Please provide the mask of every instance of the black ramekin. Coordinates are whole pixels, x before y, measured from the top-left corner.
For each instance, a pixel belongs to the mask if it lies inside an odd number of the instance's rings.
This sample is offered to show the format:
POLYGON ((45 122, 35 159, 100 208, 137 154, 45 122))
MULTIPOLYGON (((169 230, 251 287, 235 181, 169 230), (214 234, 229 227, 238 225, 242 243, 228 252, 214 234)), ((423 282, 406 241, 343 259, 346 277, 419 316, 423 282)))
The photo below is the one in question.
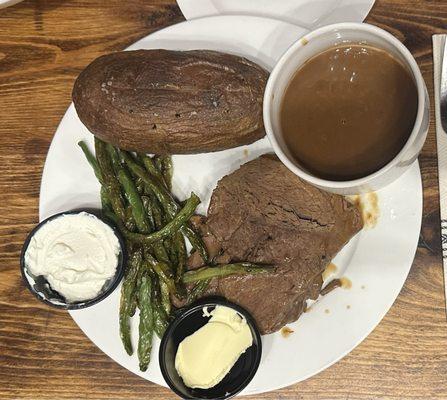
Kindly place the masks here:
POLYGON ((210 297, 179 310, 176 316, 167 329, 160 344, 159 357, 160 369, 167 384, 177 395, 184 399, 212 400, 224 400, 232 398, 242 391, 252 380, 258 368, 261 359, 262 351, 261 335, 252 316, 243 308, 220 297, 210 297), (211 389, 195 389, 187 387, 175 369, 175 358, 179 344, 186 337, 192 334, 208 322, 209 318, 203 316, 203 308, 207 307, 210 311, 218 305, 232 308, 245 318, 252 334, 253 343, 240 357, 236 363, 220 383, 211 389))
POLYGON ((73 310, 85 308, 93 305, 101 301, 111 294, 116 288, 120 282, 123 276, 127 258, 126 248, 124 239, 116 226, 110 221, 102 216, 100 210, 94 209, 77 209, 58 213, 40 222, 28 235, 24 243, 20 257, 20 264, 23 280, 28 289, 34 294, 36 298, 46 304, 60 309, 73 310), (33 236, 42 226, 48 222, 64 215, 77 214, 84 212, 94 216, 106 224, 111 227, 120 244, 120 253, 118 257, 118 262, 115 274, 111 279, 107 280, 99 294, 93 298, 84 301, 74 302, 70 302, 65 299, 63 295, 52 289, 48 282, 44 276, 33 276, 29 271, 25 263, 25 253, 33 236))

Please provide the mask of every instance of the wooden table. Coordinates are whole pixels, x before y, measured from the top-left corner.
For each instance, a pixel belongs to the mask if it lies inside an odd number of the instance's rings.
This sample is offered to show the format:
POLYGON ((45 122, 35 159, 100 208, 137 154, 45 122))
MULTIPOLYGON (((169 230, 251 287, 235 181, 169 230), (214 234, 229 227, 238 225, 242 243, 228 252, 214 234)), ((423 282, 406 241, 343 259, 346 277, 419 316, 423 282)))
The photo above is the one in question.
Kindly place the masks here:
MULTIPOLYGON (((73 81, 84 66, 99 55, 121 49, 153 31, 184 20, 174 0, 37 0, 24 2, 0 12, 0 322, 0 399, 169 399, 174 397, 169 391, 137 377, 109 359, 85 337, 66 312, 54 311, 36 301, 22 284, 19 272, 19 254, 26 234, 38 220, 38 206, 40 179, 46 154, 57 125, 69 104, 73 81)), ((420 158, 424 188, 424 217, 419 249, 409 277, 394 306, 373 333, 349 355, 335 365, 305 382, 274 392, 251 397, 259 399, 396 399, 422 399, 447 398, 447 327, 444 301, 439 232, 439 210, 435 135, 432 123, 426 144, 420 158)), ((390 31, 408 46, 418 61, 433 100, 431 35, 447 29, 447 0, 378 0, 367 20, 390 31)))

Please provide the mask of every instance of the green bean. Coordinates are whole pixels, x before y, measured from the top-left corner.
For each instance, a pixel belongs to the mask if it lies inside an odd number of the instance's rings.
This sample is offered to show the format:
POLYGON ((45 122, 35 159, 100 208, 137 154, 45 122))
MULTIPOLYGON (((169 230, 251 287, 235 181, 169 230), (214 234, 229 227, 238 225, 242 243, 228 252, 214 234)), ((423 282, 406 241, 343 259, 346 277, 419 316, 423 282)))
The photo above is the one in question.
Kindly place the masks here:
POLYGON ((116 148, 109 143, 106 143, 106 151, 107 151, 109 155, 111 160, 112 166, 114 169, 116 175, 118 172, 122 167, 121 159, 120 158, 116 148))
POLYGON ((142 253, 140 249, 131 254, 128 266, 128 270, 126 271, 121 289, 121 293, 119 315, 120 336, 126 352, 130 355, 133 353, 130 334, 130 325, 129 320, 134 312, 134 299, 136 291, 138 272, 141 266, 142 258, 142 253))
POLYGON ((162 164, 161 156, 156 155, 155 157, 154 155, 154 163, 156 168, 161 172, 162 172, 163 168, 163 162, 162 164))
POLYGON ((125 194, 126 198, 129 203, 131 207, 134 220, 139 232, 145 233, 150 232, 151 228, 147 217, 146 212, 138 192, 133 181, 125 170, 122 167, 117 174, 118 179, 121 184, 125 194))
POLYGON ((103 210, 103 215, 112 222, 116 225, 117 225, 120 231, 122 231, 122 228, 124 228, 124 226, 119 220, 117 216, 110 210, 103 210))
POLYGON ((149 256, 145 255, 146 264, 148 268, 152 268, 152 269, 167 286, 169 293, 174 295, 181 299, 186 298, 186 289, 183 282, 178 283, 174 280, 174 276, 168 264, 167 263, 159 262, 149 255, 149 256))
POLYGON ((151 166, 147 169, 152 171, 155 170, 152 174, 158 178, 170 192, 172 188, 172 178, 173 174, 172 157, 171 155, 161 155, 159 156, 155 156, 151 163, 151 166))
POLYGON ((170 262, 173 267, 176 267, 178 264, 178 258, 176 249, 174 245, 174 240, 175 235, 172 237, 168 237, 165 239, 163 241, 164 246, 167 250, 169 256, 170 262))
POLYGON ((164 224, 162 211, 158 201, 154 198, 151 203, 155 226, 156 230, 160 230, 163 226, 164 224))
POLYGON ((209 260, 208 252, 206 247, 201 236, 193 229, 189 223, 182 226, 181 231, 188 239, 191 245, 200 255, 204 263, 207 263, 209 260))
POLYGON ((100 193, 101 203, 101 207, 104 212, 113 210, 112 209, 111 203, 107 192, 107 191, 104 186, 101 186, 100 193))
POLYGON ((133 216, 133 213, 132 206, 130 205, 126 207, 125 212, 126 217, 125 220, 124 225, 129 231, 134 232, 136 229, 136 225, 135 220, 133 216))
MULTIPOLYGON (((147 251, 149 255, 153 252, 159 261, 168 264, 170 263, 169 257, 166 251, 163 246, 159 243, 155 243, 151 245, 147 245, 143 246, 145 249, 145 255, 147 251)), ((116 224, 120 231, 124 236, 127 240, 128 245, 130 244, 129 240, 127 236, 133 233, 128 230, 125 226, 116 216, 113 212, 105 212, 104 214, 106 218, 110 219, 114 223, 116 224)))
MULTIPOLYGON (((190 227, 188 223, 184 223, 179 231, 184 232, 186 232, 189 240, 191 244, 194 249, 198 250, 202 258, 207 257, 206 248, 201 237, 190 227)), ((180 266, 179 271, 183 270, 186 263, 186 250, 184 240, 181 233, 179 232, 178 235, 181 236, 181 243, 175 244, 176 240, 174 238, 172 246, 177 250, 177 257, 174 258, 180 258, 181 265, 180 266), (184 260, 183 260, 179 257, 184 257, 184 260)), ((158 230, 162 228, 164 224, 163 222, 162 215, 158 201, 154 199, 153 203, 153 208, 154 214, 155 224, 158 230)), ((171 257, 172 265, 178 265, 178 261, 176 262, 171 257)))
MULTIPOLYGON (((96 177, 101 184, 102 185, 103 183, 101 171, 98 163, 95 157, 89 149, 87 145, 84 141, 80 141, 78 144, 82 150, 88 162, 92 168, 96 177)), ((100 192, 101 204, 102 209, 106 211, 108 210, 110 211, 112 206, 105 186, 101 186, 100 192)))
POLYGON ((169 292, 174 294, 178 291, 176 289, 174 280, 167 264, 160 262, 156 260, 151 260, 146 258, 146 265, 152 269, 158 276, 167 286, 169 290, 169 292))
MULTIPOLYGON (((167 285, 169 292, 170 293, 171 293, 179 299, 185 299, 187 294, 186 286, 185 285, 182 281, 180 282, 176 282, 173 276, 167 280, 163 280, 167 285)), ((167 277, 166 271, 162 269, 164 268, 166 266, 162 264, 164 263, 159 263, 158 266, 154 267, 154 269, 158 269, 159 268, 163 270, 163 272, 167 277)))
MULTIPOLYGON (((123 159, 133 173, 144 181, 147 186, 154 194, 171 219, 174 218, 180 207, 175 201, 172 196, 162 184, 154 178, 147 176, 144 169, 139 166, 129 155, 128 153, 121 151, 120 154, 123 159)), ((208 252, 201 238, 188 224, 184 224, 181 228, 182 233, 187 237, 191 244, 199 253, 204 261, 204 262, 208 262, 208 252)))
MULTIPOLYGON (((134 169, 130 168, 131 173, 132 173, 136 180, 140 180, 143 182, 144 190, 143 189, 146 198, 150 199, 150 202, 146 200, 145 204, 146 212, 152 215, 154 223, 154 230, 158 230, 162 228, 164 224, 163 221, 163 215, 158 200, 150 186, 145 183, 149 178, 142 167, 140 166, 130 154, 126 152, 120 151, 120 154, 124 161, 128 161, 131 165, 135 167, 134 169), (140 175, 136 174, 135 171, 139 171, 140 175)), ((148 156, 147 158, 151 160, 148 156)))
MULTIPOLYGON (((153 252, 159 261, 163 262, 169 266, 170 261, 167 253, 161 243, 154 243, 151 245, 144 245, 145 251, 145 258, 146 256, 146 251, 149 255, 153 252)), ((113 212, 104 212, 105 217, 109 219, 117 225, 120 231, 124 236, 129 241, 128 235, 137 235, 134 233, 130 232, 120 220, 116 216, 113 212)))
POLYGON ((154 310, 155 323, 154 324, 154 329, 158 337, 161 339, 169 324, 169 319, 161 305, 155 305, 154 310))
POLYGON ((153 176, 149 176, 146 172, 144 168, 139 165, 135 161, 130 155, 130 154, 124 151, 119 151, 122 158, 134 175, 142 179, 147 186, 155 195, 162 206, 171 217, 172 217, 178 212, 179 208, 172 196, 163 185, 157 178, 153 176))
POLYGON ((140 158, 144 166, 149 173, 150 174, 158 179, 161 183, 165 184, 164 179, 162 173, 155 165, 154 160, 150 157, 144 154, 139 154, 139 158, 140 158))
POLYGON ((129 312, 130 312, 130 317, 133 317, 135 314, 136 310, 138 306, 138 296, 136 292, 132 299, 132 301, 129 312))
POLYGON ((190 219, 199 203, 200 203, 200 200, 193 192, 183 208, 172 220, 161 229, 153 233, 147 235, 128 232, 126 233, 126 237, 130 240, 143 243, 147 245, 160 241, 170 236, 173 236, 180 228, 184 223, 190 219))
POLYGON ((122 200, 120 185, 114 173, 112 162, 108 153, 104 142, 95 137, 95 147, 96 155, 100 169, 103 182, 103 185, 106 189, 113 211, 121 221, 125 221, 125 211, 123 199, 122 200))
POLYGON ((173 166, 172 162, 172 158, 169 154, 165 156, 161 156, 162 172, 164 181, 166 185, 168 190, 172 189, 173 166))
POLYGON ((88 147, 88 145, 83 141, 79 141, 78 144, 82 150, 88 162, 93 169, 95 175, 99 182, 102 183, 102 176, 101 171, 96 158, 93 154, 88 147))
POLYGON ((166 249, 165 248, 162 242, 156 242, 152 244, 144 244, 145 252, 145 257, 147 258, 146 254, 153 254, 155 257, 157 261, 161 262, 169 267, 170 267, 170 259, 166 249))
MULTIPOLYGON (((177 254, 173 245, 173 239, 174 235, 167 237, 160 241, 155 243, 162 243, 167 252, 169 259, 169 264, 173 267, 173 271, 175 271, 177 263, 178 263, 177 256, 177 254)), ((168 223, 170 219, 166 218, 166 215, 162 215, 163 219, 161 220, 163 221, 161 227, 158 229, 162 229, 164 225, 168 223)))
POLYGON ((187 293, 185 285, 182 280, 182 278, 186 268, 187 258, 187 253, 184 238, 181 232, 178 231, 172 238, 172 242, 171 247, 176 256, 176 263, 172 264, 176 266, 175 271, 175 280, 178 293, 186 294, 187 293))
POLYGON ((139 309, 140 309, 140 302, 144 302, 145 298, 144 297, 140 298, 139 290, 141 282, 141 280, 144 274, 150 273, 152 271, 149 271, 146 264, 145 265, 144 256, 144 249, 143 252, 143 256, 141 266, 138 273, 137 280, 137 287, 135 299, 136 299, 136 304, 139 309))
POLYGON ((143 180, 140 179, 140 178, 136 178, 138 179, 135 179, 135 185, 140 195, 144 194, 144 188, 145 186, 143 180))
MULTIPOLYGON (((140 266, 138 269, 134 287, 134 290, 131 303, 129 307, 129 313, 130 317, 133 317, 136 311, 136 309, 138 305, 138 287, 139 277, 141 274, 142 267, 141 269, 141 263, 140 261, 140 266)), ((134 249, 131 247, 129 247, 129 251, 131 254, 136 251, 140 252, 141 254, 141 248, 134 249)))
MULTIPOLYGON (((155 256, 161 261, 169 264, 169 257, 164 248, 158 243, 154 243, 153 245, 147 245, 143 246, 145 250, 145 256, 146 258, 146 253, 151 257, 150 253, 154 252, 155 256)), ((127 240, 129 240, 128 236, 137 234, 129 231, 126 227, 118 218, 113 212, 105 212, 104 214, 106 218, 110 219, 118 228, 127 240)))
POLYGON ((147 185, 144 185, 143 193, 146 198, 147 203, 145 203, 146 212, 151 214, 154 222, 154 231, 161 229, 163 226, 163 213, 161 209, 160 204, 157 199, 157 198, 152 191, 147 185))
POLYGON ((107 143, 106 147, 111 159, 113 168, 127 200, 130 205, 135 223, 138 229, 141 233, 146 233, 150 232, 150 225, 144 207, 137 189, 134 182, 129 174, 121 163, 119 156, 115 148, 107 143))
POLYGON ((187 259, 187 253, 183 235, 178 231, 173 238, 173 246, 177 256, 176 280, 180 282, 185 271, 187 259))
POLYGON ((142 194, 141 198, 145 210, 151 230, 151 232, 157 229, 155 223, 153 210, 152 203, 151 199, 147 196, 142 194))
MULTIPOLYGON (((153 231, 159 229, 163 226, 162 221, 162 216, 160 208, 156 199, 148 196, 144 196, 143 203, 145 206, 146 212, 150 221, 153 226, 153 231)), ((169 246, 168 249, 161 240, 152 244, 153 249, 156 257, 158 261, 164 262, 169 264, 173 263, 168 253, 169 246)))
POLYGON ((203 295, 203 294, 208 287, 209 284, 211 280, 210 278, 208 279, 204 279, 197 282, 194 286, 189 292, 187 298, 187 304, 189 304, 193 302, 203 295))
MULTIPOLYGON (((101 170, 95 156, 93 154, 90 150, 85 142, 81 140, 78 144, 84 154, 87 161, 93 169, 96 177, 102 186, 102 178, 101 170)), ((101 186, 100 197, 101 195, 101 208, 104 210, 110 210, 112 206, 111 206, 109 197, 105 188, 101 186)))
POLYGON ((171 312, 171 303, 170 299, 169 288, 167 284, 164 281, 160 280, 160 289, 162 305, 166 314, 169 316, 171 312))
MULTIPOLYGON (((143 194, 142 196, 141 194, 141 198, 143 202, 144 207, 146 211, 146 213, 152 215, 152 203, 150 197, 146 196, 148 195, 143 194)), ((153 220, 153 215, 152 218, 153 220)))
POLYGON ((168 325, 168 316, 165 311, 162 304, 161 297, 159 280, 155 276, 152 281, 153 281, 153 290, 152 295, 154 315, 154 328, 155 332, 160 339, 162 337, 168 325))
POLYGON ((237 275, 256 274, 265 273, 274 269, 270 266, 253 264, 254 263, 235 263, 233 264, 228 264, 215 267, 204 267, 194 270, 186 272, 183 276, 183 281, 185 284, 199 281, 216 277, 223 277, 231 275, 237 275))
POLYGON ((152 345, 154 326, 154 315, 152 303, 152 282, 149 274, 146 270, 141 277, 138 294, 140 311, 139 333, 138 350, 139 367, 142 372, 147 370, 150 360, 152 345))

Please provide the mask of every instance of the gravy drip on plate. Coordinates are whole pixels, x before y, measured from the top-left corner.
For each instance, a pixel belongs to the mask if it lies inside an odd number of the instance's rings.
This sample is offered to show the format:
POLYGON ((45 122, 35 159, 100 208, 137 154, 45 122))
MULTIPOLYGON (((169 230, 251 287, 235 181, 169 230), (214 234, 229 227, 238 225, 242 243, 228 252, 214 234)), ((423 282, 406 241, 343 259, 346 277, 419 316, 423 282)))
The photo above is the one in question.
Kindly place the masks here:
POLYGON ((286 145, 297 162, 312 174, 320 178, 338 181, 350 180, 364 177, 378 170, 392 160, 404 146, 410 135, 417 115, 418 95, 414 81, 407 68, 398 60, 390 54, 380 49, 360 44, 346 44, 331 48, 311 58, 296 72, 285 92, 281 107, 280 118, 282 132, 286 145))

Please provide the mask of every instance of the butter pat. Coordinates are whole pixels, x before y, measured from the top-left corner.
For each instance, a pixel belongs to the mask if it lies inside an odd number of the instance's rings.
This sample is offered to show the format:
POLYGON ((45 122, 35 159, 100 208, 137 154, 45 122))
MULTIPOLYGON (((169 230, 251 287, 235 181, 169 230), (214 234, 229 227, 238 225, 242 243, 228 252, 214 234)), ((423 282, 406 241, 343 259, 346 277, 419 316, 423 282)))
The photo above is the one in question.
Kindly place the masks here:
POLYGON ((178 373, 182 378, 186 386, 193 388, 207 389, 215 386, 220 383, 244 352, 252 345, 253 339, 250 329, 246 321, 234 309, 223 306, 218 306, 210 313, 204 308, 204 316, 212 316, 208 323, 191 335, 185 338, 180 344, 177 351, 175 361, 175 367, 178 373))

